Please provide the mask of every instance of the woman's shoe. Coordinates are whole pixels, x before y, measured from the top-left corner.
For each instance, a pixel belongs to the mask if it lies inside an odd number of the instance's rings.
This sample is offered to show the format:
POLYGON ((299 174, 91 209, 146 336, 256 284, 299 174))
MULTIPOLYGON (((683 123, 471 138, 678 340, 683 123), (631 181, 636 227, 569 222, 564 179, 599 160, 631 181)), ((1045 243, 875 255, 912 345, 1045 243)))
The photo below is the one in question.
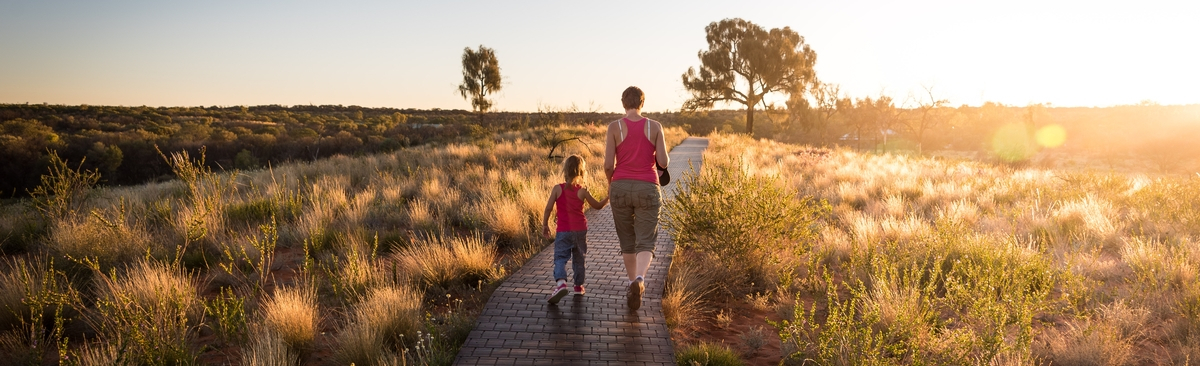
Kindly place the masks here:
POLYGON ((627 305, 631 310, 635 310, 639 309, 642 302, 642 295, 644 291, 644 281, 642 278, 638 278, 631 282, 628 289, 627 297, 627 305))

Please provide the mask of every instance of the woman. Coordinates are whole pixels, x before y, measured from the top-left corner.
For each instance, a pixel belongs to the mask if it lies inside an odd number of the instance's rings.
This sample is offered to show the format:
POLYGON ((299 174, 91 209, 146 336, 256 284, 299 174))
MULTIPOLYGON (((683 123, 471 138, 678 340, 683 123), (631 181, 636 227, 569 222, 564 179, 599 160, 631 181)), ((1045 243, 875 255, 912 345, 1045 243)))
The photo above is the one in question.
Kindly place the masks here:
POLYGON ((641 116, 640 111, 644 104, 644 94, 641 89, 631 86, 622 93, 622 104, 626 111, 625 117, 609 124, 606 140, 604 168, 610 183, 610 194, 614 221, 628 278, 627 304, 632 311, 640 308, 645 287, 644 278, 653 258, 654 246, 657 239, 659 214, 662 203, 657 170, 655 165, 666 167, 669 163, 662 127, 660 123, 641 116))

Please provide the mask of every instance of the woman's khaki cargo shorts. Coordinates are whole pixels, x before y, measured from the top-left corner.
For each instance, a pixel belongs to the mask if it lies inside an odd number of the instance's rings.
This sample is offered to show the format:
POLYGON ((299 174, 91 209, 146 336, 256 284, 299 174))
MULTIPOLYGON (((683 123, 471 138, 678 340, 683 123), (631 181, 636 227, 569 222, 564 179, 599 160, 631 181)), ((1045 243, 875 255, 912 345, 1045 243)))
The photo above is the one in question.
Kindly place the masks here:
POLYGON ((622 253, 654 252, 655 243, 658 235, 659 214, 662 204, 660 186, 653 183, 635 180, 618 180, 611 183, 610 190, 612 210, 616 232, 619 240, 622 253))

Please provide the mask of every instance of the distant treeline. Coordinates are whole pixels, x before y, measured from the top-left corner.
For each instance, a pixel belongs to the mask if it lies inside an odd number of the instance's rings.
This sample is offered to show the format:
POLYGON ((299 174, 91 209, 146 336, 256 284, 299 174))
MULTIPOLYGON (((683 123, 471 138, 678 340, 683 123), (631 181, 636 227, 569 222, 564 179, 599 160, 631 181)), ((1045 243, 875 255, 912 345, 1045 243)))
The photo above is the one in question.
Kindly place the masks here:
MULTIPOLYGON (((170 169, 159 153, 186 151, 195 154, 204 146, 208 164, 215 169, 252 169, 288 161, 318 159, 338 154, 354 155, 386 152, 417 144, 479 140, 498 132, 565 123, 604 123, 619 118, 620 114, 561 110, 544 110, 530 113, 494 112, 484 115, 462 110, 421 110, 332 105, 310 106, 152 107, 74 106, 0 103, 0 197, 25 197, 47 170, 49 151, 54 151, 73 165, 83 161, 82 168, 100 171, 103 185, 138 184, 172 177, 170 169)), ((1103 158, 1143 157, 1155 160, 1164 171, 1193 167, 1200 150, 1200 105, 1177 106, 1137 105, 1100 108, 1064 108, 1039 105, 1011 106, 989 103, 977 107, 919 106, 906 109, 885 98, 844 99, 799 110, 771 109, 760 111, 755 136, 790 142, 896 151, 966 150, 996 156, 1016 152, 1017 160, 1048 148, 1035 143, 1038 132, 1051 125, 1061 126, 1066 134, 1063 144, 1053 149, 1103 158)), ((681 126, 697 136, 713 131, 744 132, 745 111, 714 110, 703 112, 646 113, 669 126, 681 126)))
MULTIPOLYGON (((756 137, 818 145, 838 145, 878 151, 930 152, 936 150, 975 151, 979 156, 1018 162, 1041 151, 1054 151, 1104 159, 1138 158, 1152 161, 1164 172, 1198 168, 1197 159, 1200 155, 1200 105, 1158 105, 1149 103, 1098 108, 1074 107, 1053 107, 1044 105, 1010 106, 993 103, 958 107, 926 105, 904 108, 886 98, 852 100, 844 98, 823 108, 816 106, 799 111, 777 110, 760 111, 755 130, 756 137), (1049 147, 1038 143, 1039 133, 1052 133, 1056 124, 1065 134, 1060 145, 1049 147)), ((676 124, 687 124, 693 134, 716 130, 745 132, 745 112, 725 111, 665 114, 661 119, 676 124)))
POLYGON ((160 154, 187 150, 194 156, 204 147, 208 165, 217 169, 252 169, 287 161, 319 159, 337 154, 355 155, 391 151, 415 144, 481 139, 497 132, 565 122, 597 122, 604 118, 616 118, 615 114, 546 111, 535 113, 489 113, 484 116, 464 110, 419 110, 332 105, 312 106, 152 107, 75 106, 28 104, 0 104, 0 187, 1 197, 22 197, 39 184, 41 175, 47 172, 49 151, 54 151, 74 167, 83 160, 82 168, 101 172, 103 184, 114 185, 138 184, 172 177, 170 169, 160 154))

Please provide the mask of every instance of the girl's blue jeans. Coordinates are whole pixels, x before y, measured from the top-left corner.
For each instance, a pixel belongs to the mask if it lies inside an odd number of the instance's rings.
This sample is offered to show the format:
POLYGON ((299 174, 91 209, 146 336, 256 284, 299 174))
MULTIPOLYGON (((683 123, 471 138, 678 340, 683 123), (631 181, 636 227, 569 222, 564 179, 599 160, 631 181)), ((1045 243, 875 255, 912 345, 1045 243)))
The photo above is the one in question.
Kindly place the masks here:
POLYGON ((554 245, 554 264, 553 273, 555 280, 561 279, 567 280, 567 273, 565 267, 567 261, 571 259, 574 276, 574 285, 579 286, 583 285, 585 280, 585 255, 587 251, 587 230, 580 231, 560 232, 556 234, 554 245))

